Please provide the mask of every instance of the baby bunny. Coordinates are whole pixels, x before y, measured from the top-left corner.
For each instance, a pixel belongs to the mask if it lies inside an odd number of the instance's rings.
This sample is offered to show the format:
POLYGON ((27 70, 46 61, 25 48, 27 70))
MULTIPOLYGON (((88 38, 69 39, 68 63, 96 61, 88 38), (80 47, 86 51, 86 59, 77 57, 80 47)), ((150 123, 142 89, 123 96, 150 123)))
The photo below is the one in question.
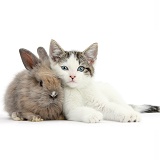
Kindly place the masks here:
POLYGON ((63 91, 60 80, 58 79, 50 68, 49 58, 44 48, 40 47, 37 50, 40 60, 34 54, 29 51, 25 49, 21 49, 19 50, 22 61, 24 65, 27 70, 25 70, 17 74, 13 81, 12 81, 8 87, 4 97, 5 105, 5 109, 9 114, 13 120, 27 120, 36 122, 44 120, 53 120, 64 119, 62 113, 63 95, 63 91))

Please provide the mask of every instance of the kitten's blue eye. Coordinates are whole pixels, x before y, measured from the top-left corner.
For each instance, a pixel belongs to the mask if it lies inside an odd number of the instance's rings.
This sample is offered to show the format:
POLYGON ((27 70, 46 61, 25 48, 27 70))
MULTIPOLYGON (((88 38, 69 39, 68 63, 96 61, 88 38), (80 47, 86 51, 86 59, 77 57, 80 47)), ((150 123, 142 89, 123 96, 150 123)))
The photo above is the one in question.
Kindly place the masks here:
POLYGON ((61 69, 64 70, 68 70, 68 67, 66 66, 61 66, 61 69))
POLYGON ((78 71, 83 72, 85 68, 86 67, 80 66, 79 66, 77 70, 78 71))

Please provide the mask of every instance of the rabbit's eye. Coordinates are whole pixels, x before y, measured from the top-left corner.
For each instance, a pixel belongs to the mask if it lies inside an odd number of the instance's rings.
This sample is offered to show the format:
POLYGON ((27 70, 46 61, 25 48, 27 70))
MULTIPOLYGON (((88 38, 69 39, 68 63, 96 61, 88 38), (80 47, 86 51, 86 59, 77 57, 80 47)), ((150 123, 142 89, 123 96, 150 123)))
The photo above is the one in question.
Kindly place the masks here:
POLYGON ((43 86, 43 82, 41 80, 39 83, 42 88, 43 86))

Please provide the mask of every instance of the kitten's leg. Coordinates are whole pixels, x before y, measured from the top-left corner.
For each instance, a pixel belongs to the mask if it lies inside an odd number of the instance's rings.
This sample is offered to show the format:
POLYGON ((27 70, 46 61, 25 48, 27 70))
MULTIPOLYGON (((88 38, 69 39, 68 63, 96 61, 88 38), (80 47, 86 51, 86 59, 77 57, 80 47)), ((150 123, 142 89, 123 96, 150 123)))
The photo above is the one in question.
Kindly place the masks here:
POLYGON ((44 120, 41 118, 42 117, 31 112, 19 112, 17 113, 21 116, 19 117, 23 117, 23 119, 25 119, 29 121, 35 122, 39 122, 44 120))
POLYGON ((99 91, 100 89, 103 98, 106 97, 107 97, 107 98, 109 101, 119 105, 121 105, 121 107, 128 109, 126 110, 134 111, 132 107, 128 105, 117 91, 110 85, 106 83, 97 83, 98 89, 99 91))
POLYGON ((137 112, 136 111, 124 108, 124 106, 111 102, 105 102, 105 104, 102 104, 96 107, 97 109, 103 113, 103 115, 104 119, 109 120, 121 122, 139 122, 141 118, 140 119, 140 114, 137 112))
POLYGON ((82 97, 82 96, 78 90, 74 90, 66 89, 65 92, 65 96, 63 108, 63 112, 67 120, 77 121, 90 123, 94 123, 98 122, 103 119, 103 114, 100 112, 92 108, 87 107, 87 105, 84 105, 84 101, 82 97))
POLYGON ((68 120, 77 121, 91 123, 95 123, 100 122, 103 118, 103 114, 101 112, 94 110, 96 109, 85 107, 75 107, 75 108, 71 110, 66 114, 66 117, 68 120))
POLYGON ((86 104, 86 105, 95 109, 99 111, 103 114, 103 118, 107 120, 109 120, 121 122, 132 122, 136 121, 136 122, 140 121, 140 114, 132 109, 133 108, 128 107, 126 103, 118 103, 117 101, 115 102, 109 101, 111 100, 110 96, 109 98, 99 92, 92 92, 89 94, 90 93, 86 94, 90 96, 88 96, 88 100, 86 104))

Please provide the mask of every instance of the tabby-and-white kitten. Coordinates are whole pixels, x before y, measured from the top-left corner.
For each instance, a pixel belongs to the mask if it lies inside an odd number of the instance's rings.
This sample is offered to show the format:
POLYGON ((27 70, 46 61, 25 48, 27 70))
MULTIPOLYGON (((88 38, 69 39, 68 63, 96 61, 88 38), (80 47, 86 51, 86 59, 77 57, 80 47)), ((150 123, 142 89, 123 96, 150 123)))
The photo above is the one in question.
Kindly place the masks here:
MULTIPOLYGON (((70 120, 77 121, 94 123, 103 120, 109 120, 121 122, 139 122, 141 118, 139 113, 135 111, 132 107, 125 103, 125 102, 117 92, 108 84, 101 83, 95 82, 93 78, 94 72, 94 65, 97 57, 98 49, 98 43, 91 44, 87 49, 82 52, 74 51, 64 51, 56 41, 51 40, 50 47, 50 57, 51 67, 55 72, 62 80, 64 88, 65 97, 64 102, 63 111, 67 119, 70 120)), ((149 106, 145 106, 145 109, 149 109, 149 106)))

